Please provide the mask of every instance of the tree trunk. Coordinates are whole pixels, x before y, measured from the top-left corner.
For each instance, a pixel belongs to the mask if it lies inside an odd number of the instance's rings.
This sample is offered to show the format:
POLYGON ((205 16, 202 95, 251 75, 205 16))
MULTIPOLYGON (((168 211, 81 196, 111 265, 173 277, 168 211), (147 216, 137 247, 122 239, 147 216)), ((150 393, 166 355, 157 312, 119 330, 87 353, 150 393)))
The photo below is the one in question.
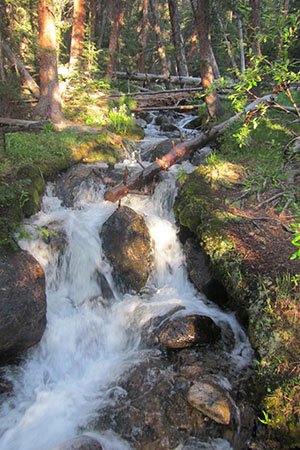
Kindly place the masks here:
POLYGON ((96 49, 100 49, 102 47, 102 43, 104 34, 105 27, 108 15, 108 10, 109 6, 108 4, 108 0, 104 0, 103 3, 102 10, 102 14, 100 23, 99 28, 99 33, 96 46, 98 48, 96 49))
POLYGON ((115 62, 115 53, 117 49, 118 41, 120 36, 121 30, 123 24, 125 9, 125 0, 114 0, 113 7, 113 13, 111 23, 110 35, 109 48, 109 60, 106 75, 107 78, 111 79, 114 70, 115 62))
POLYGON ((151 9, 152 19, 152 24, 155 34, 157 44, 158 54, 160 60, 161 66, 161 71, 162 75, 167 76, 169 76, 170 73, 168 67, 165 48, 163 44, 160 28, 158 20, 157 9, 157 0, 149 0, 149 4, 151 9))
POLYGON ((40 68, 40 98, 34 112, 41 117, 51 118, 53 122, 57 123, 63 121, 64 117, 62 113, 57 68, 56 39, 55 19, 53 3, 52 0, 39 0, 38 5, 39 40, 40 68))
MULTIPOLYGON (((213 69, 211 61, 212 50, 209 38, 208 8, 209 5, 206 0, 198 0, 198 7, 196 13, 196 21, 200 50, 200 72, 202 80, 202 87, 209 92, 205 95, 205 100, 208 113, 211 118, 224 116, 223 115, 225 111, 216 93, 211 89, 214 82, 214 78, 213 69)), ((193 7, 193 2, 191 0, 192 5, 193 7)))
POLYGON ((1 30, 0 28, 0 81, 2 81, 2 83, 5 79, 4 62, 3 51, 3 47, 2 49, 3 44, 1 30))
POLYGON ((148 15, 148 0, 143 0, 143 7, 141 31, 140 38, 141 48, 142 48, 139 61, 139 70, 141 73, 145 73, 145 56, 146 52, 147 36, 149 26, 148 15))
POLYGON ((179 20, 178 7, 177 0, 168 0, 169 12, 172 30, 173 41, 175 49, 176 64, 179 76, 189 76, 183 40, 179 20))
POLYGON ((219 13, 217 7, 216 3, 214 1, 214 7, 216 14, 221 30, 223 34, 224 40, 226 44, 228 56, 230 57, 231 63, 233 68, 236 74, 238 72, 238 68, 233 54, 231 43, 227 36, 227 35, 223 22, 219 13))
POLYGON ((166 170, 175 163, 179 162, 188 157, 196 150, 204 146, 209 142, 213 140, 224 132, 228 126, 237 120, 246 113, 254 110, 261 104, 267 104, 275 100, 276 96, 272 94, 256 100, 247 106, 244 111, 239 113, 222 123, 211 128, 207 133, 203 132, 199 133, 199 135, 188 141, 179 143, 168 153, 160 159, 157 160, 137 174, 130 178, 125 182, 121 183, 106 191, 103 198, 108 201, 115 202, 119 200, 128 194, 132 193, 136 193, 136 190, 140 189, 151 182, 158 173, 162 170, 166 170))
MULTIPOLYGON (((253 55, 261 56, 261 52, 259 39, 257 35, 259 33, 260 29, 261 4, 261 0, 249 0, 249 5, 251 9, 248 19, 247 38, 246 66, 247 67, 251 67, 251 60, 253 55)), ((260 97, 260 85, 259 83, 251 88, 251 94, 256 97, 260 97)))
POLYGON ((2 42, 2 47, 4 52, 12 65, 16 67, 16 68, 22 75, 24 79, 24 85, 34 96, 38 98, 40 95, 40 91, 39 87, 27 70, 23 65, 17 58, 6 43, 2 42))
POLYGON ((73 22, 71 40, 70 53, 69 68, 69 72, 72 73, 76 67, 80 62, 81 57, 82 57, 84 41, 84 31, 86 11, 85 8, 85 0, 74 0, 73 7, 73 22))
POLYGON ((244 74, 246 65, 245 60, 244 42, 243 33, 243 25, 241 17, 239 15, 238 20, 238 26, 240 45, 240 50, 241 68, 241 73, 244 74))
POLYGON ((95 37, 96 30, 97 12, 98 1, 96 0, 90 0, 89 11, 90 32, 89 34, 92 41, 94 41, 95 37))
POLYGON ((249 0, 249 6, 251 9, 248 19, 247 38, 246 66, 249 67, 251 64, 251 55, 261 55, 260 43, 257 34, 259 33, 260 29, 261 4, 261 0, 249 0), (251 48, 251 53, 250 51, 251 48))

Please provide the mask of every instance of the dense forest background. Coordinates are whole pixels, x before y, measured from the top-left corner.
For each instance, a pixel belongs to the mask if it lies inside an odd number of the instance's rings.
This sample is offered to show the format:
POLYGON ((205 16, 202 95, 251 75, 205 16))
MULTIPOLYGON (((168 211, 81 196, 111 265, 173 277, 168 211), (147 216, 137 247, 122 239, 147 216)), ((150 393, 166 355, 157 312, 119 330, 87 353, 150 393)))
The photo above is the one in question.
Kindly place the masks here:
MULTIPOLYGON (((198 77, 202 77, 203 87, 207 89, 219 78, 219 85, 239 82, 242 96, 251 92, 252 96, 259 94, 260 88, 280 89, 297 78, 300 48, 298 37, 299 13, 296 0, 252 0, 230 1, 177 0, 161 1, 155 0, 131 1, 117 0, 113 2, 92 0, 20 1, 1 0, 0 41, 1 116, 9 115, 10 100, 16 100, 16 88, 20 87, 20 76, 33 95, 39 96, 39 85, 42 92, 37 109, 40 116, 51 115, 55 121, 62 120, 60 93, 58 88, 57 67, 60 81, 67 80, 85 85, 104 79, 110 82, 115 78, 115 71, 124 71, 130 75, 135 72, 198 77)), ((223 114, 222 108, 212 88, 206 95, 206 102, 210 116, 223 114)), ((120 83, 115 85, 122 89, 120 83)), ((123 88, 128 89, 125 82, 123 88)))

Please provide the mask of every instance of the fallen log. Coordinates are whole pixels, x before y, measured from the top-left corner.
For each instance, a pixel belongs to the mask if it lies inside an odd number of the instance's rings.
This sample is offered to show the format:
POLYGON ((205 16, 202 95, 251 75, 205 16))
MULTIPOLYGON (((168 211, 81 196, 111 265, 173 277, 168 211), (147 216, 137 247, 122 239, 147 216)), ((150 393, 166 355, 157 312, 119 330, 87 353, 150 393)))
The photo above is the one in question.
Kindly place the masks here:
POLYGON ((164 81, 170 83, 181 83, 187 85, 197 85, 195 86, 201 85, 201 78, 195 77, 182 77, 171 75, 168 76, 164 75, 153 74, 135 73, 131 74, 126 72, 114 72, 114 75, 116 78, 133 80, 140 81, 149 81, 147 82, 156 81, 164 81))
POLYGON ((42 130, 45 126, 51 122, 47 121, 48 120, 40 121, 24 120, 18 119, 6 118, 0 117, 0 130, 5 133, 15 132, 24 131, 22 132, 29 131, 33 131, 42 130))
POLYGON ((203 87, 195 87, 193 88, 187 88, 163 89, 156 91, 150 91, 145 89, 145 91, 141 92, 126 93, 106 95, 101 98, 103 99, 107 99, 105 98, 112 99, 117 98, 125 96, 159 96, 164 94, 177 93, 188 92, 192 93, 194 92, 203 91, 203 87))
POLYGON ((2 42, 2 44, 3 50, 12 65, 15 66, 16 70, 20 71, 24 79, 24 84, 37 99, 40 95, 40 91, 39 87, 35 81, 27 70, 21 62, 14 54, 10 48, 6 43, 2 42))
POLYGON ((132 112, 150 111, 179 110, 192 110, 197 109, 202 106, 202 104, 199 104, 195 105, 185 105, 165 106, 161 106, 143 107, 139 107, 129 110, 132 112))
POLYGON ((208 132, 200 132, 195 138, 178 144, 169 152, 160 159, 158 159, 149 166, 127 180, 113 187, 105 192, 104 199, 111 202, 116 202, 128 194, 140 189, 150 183, 161 170, 166 170, 175 163, 179 162, 188 157, 196 150, 206 145, 206 144, 222 134, 229 125, 237 120, 243 115, 258 108, 260 104, 268 104, 274 101, 277 96, 273 94, 271 94, 258 99, 251 103, 241 112, 220 124, 213 127, 208 132))

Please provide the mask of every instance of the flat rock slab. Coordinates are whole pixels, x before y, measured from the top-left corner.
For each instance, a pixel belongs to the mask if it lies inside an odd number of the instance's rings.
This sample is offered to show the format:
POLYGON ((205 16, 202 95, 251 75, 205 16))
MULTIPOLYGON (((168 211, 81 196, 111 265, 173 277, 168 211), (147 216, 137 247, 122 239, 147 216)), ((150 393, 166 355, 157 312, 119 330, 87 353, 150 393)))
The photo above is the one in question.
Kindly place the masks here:
POLYGON ((210 384, 206 383, 197 382, 192 385, 189 391, 187 397, 188 402, 194 407, 210 418, 216 422, 221 424, 228 425, 231 417, 229 404, 225 394, 221 392, 221 390, 210 384))

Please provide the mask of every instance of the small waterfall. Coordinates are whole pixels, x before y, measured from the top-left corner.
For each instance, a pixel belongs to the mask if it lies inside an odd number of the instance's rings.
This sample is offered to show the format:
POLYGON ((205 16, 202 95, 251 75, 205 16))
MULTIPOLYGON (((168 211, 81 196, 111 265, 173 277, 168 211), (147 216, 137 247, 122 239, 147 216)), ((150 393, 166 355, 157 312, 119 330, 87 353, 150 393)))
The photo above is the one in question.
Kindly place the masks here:
MULTIPOLYGON (((154 242, 155 254, 155 267, 148 285, 149 293, 146 300, 144 295, 126 295, 121 297, 113 283, 110 267, 103 255, 99 233, 102 225, 115 209, 116 205, 103 201, 103 189, 87 192, 85 188, 78 194, 76 208, 64 208, 50 184, 43 201, 42 210, 29 221, 28 230, 58 222, 66 237, 66 247, 63 255, 53 252, 41 237, 21 241, 20 245, 31 253, 42 265, 45 271, 47 284, 47 327, 41 342, 29 351, 24 362, 18 366, 6 368, 6 377, 14 384, 13 394, 1 405, 0 424, 0 450, 23 450, 52 449, 86 429, 101 408, 118 401, 125 393, 115 386, 117 379, 126 369, 143 360, 146 350, 139 347, 142 327, 150 319, 178 308, 174 317, 193 313, 208 315, 217 323, 227 323, 235 335, 235 344, 231 354, 232 363, 239 370, 248 366, 253 356, 251 347, 234 314, 225 313, 197 292, 188 280, 183 252, 178 238, 172 208, 176 190, 173 169, 168 172, 151 197, 129 196, 122 202, 144 216, 154 242), (113 293, 112 300, 106 302, 96 275, 104 276, 113 293)), ((125 449, 130 447, 115 435, 95 435, 105 449, 125 449)), ((229 448, 220 441, 220 446, 211 448, 229 448)))

